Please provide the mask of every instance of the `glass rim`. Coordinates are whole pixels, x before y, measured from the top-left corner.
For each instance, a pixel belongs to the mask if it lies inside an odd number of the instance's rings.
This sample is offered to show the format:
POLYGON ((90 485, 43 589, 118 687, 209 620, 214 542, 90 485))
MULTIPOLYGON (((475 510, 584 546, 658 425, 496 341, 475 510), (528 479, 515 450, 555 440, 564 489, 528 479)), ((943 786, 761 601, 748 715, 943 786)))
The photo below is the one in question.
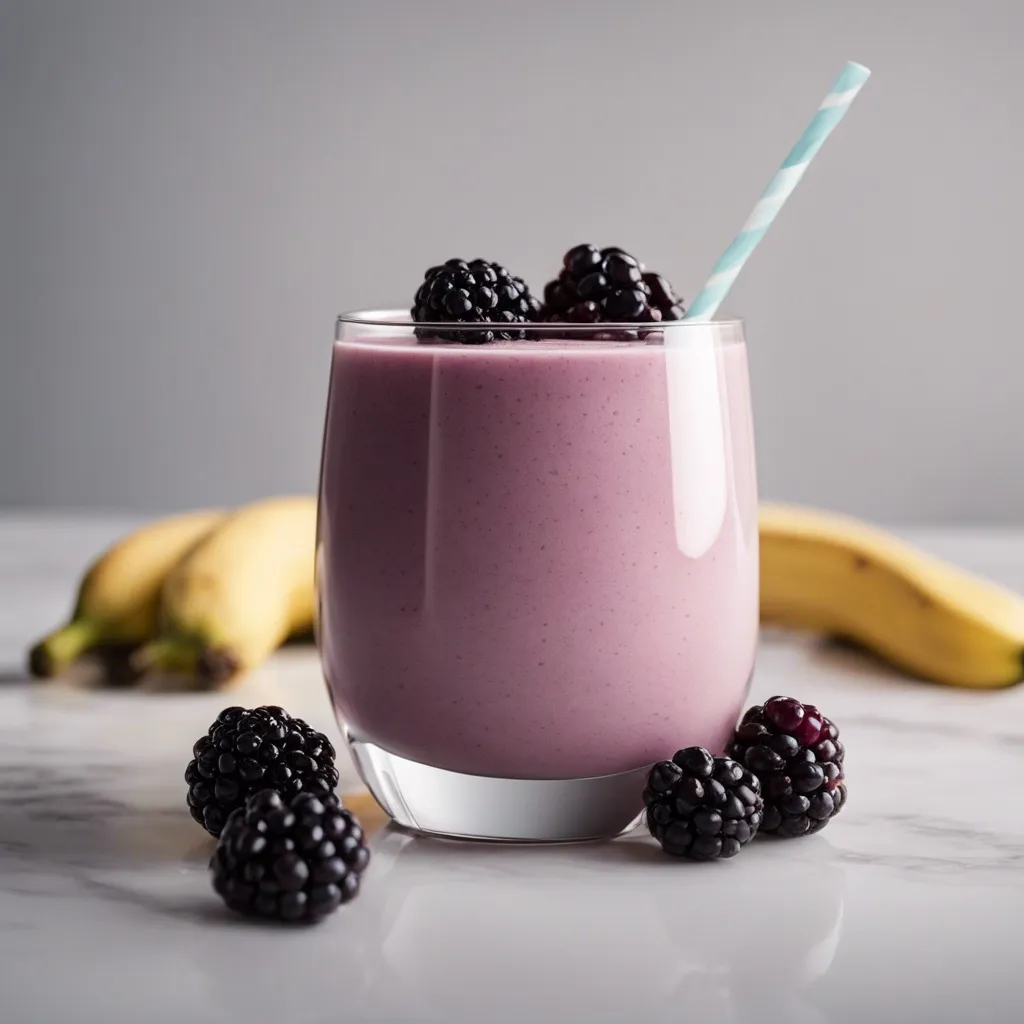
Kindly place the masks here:
POLYGON ((410 330, 417 328, 448 331, 467 330, 491 330, 495 331, 524 330, 528 332, 556 331, 560 334, 568 334, 599 331, 652 331, 670 328, 674 330, 714 327, 719 329, 742 328, 744 324, 742 317, 716 316, 709 320, 633 321, 590 323, 572 323, 537 321, 511 324, 507 322, 415 322, 407 309, 362 309, 341 313, 336 318, 336 336, 343 325, 410 330))

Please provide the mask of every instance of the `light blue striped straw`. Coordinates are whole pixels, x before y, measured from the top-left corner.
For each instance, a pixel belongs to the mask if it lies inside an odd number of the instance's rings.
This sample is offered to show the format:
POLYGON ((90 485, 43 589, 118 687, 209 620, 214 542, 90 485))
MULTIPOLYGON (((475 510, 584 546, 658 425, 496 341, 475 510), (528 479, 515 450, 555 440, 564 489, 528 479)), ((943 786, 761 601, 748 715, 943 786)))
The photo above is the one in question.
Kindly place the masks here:
POLYGON ((824 142, 846 113, 850 105, 870 75, 870 70, 860 64, 848 62, 804 132, 759 200, 743 228, 716 263, 708 280, 683 317, 687 320, 708 320, 714 316, 750 255, 764 236, 787 199, 801 179, 809 164, 824 142))

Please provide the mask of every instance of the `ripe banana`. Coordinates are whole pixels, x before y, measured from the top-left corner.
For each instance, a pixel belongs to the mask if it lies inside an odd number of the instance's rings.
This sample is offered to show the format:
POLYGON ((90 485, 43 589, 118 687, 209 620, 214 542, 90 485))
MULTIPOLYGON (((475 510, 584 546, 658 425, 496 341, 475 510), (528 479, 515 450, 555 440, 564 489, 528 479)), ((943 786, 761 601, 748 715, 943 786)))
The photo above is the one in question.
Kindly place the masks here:
POLYGON ((160 590, 166 575, 183 554, 224 517, 222 510, 208 510, 169 517, 144 526, 117 542, 92 563, 81 581, 70 621, 38 642, 29 652, 29 670, 34 675, 47 678, 59 674, 88 649, 100 645, 136 645, 151 638, 156 632, 160 590))
POLYGON ((824 633, 852 640, 914 676, 951 685, 981 688, 1003 687, 1020 681, 1024 672, 1024 598, 917 549, 887 533, 856 520, 814 510, 762 504, 759 517, 761 584, 761 622, 824 633))
POLYGON ((311 630, 314 611, 314 563, 316 500, 309 497, 281 497, 256 502, 236 510, 194 547, 168 575, 161 593, 160 636, 140 651, 135 662, 141 668, 193 675, 206 684, 221 683, 257 665, 290 636, 311 630))

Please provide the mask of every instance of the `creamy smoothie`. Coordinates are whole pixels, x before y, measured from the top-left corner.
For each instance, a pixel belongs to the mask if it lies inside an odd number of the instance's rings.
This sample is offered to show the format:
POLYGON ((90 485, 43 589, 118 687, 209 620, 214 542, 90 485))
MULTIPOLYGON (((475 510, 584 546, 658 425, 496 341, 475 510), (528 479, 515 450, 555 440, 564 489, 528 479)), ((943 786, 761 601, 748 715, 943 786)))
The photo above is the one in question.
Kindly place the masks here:
POLYGON ((721 753, 744 701, 753 664, 757 625, 757 501, 745 347, 739 340, 714 347, 721 420, 707 438, 679 437, 680 418, 671 429, 665 347, 641 342, 529 341, 479 346, 421 344, 410 336, 346 340, 334 347, 322 471, 318 559, 321 649, 327 681, 339 715, 354 733, 401 757, 461 773, 523 779, 579 778, 633 770, 695 743, 721 753), (701 503, 701 480, 673 486, 673 446, 696 449, 706 442, 724 453, 724 516, 703 552, 684 552, 676 526, 681 505, 701 503))

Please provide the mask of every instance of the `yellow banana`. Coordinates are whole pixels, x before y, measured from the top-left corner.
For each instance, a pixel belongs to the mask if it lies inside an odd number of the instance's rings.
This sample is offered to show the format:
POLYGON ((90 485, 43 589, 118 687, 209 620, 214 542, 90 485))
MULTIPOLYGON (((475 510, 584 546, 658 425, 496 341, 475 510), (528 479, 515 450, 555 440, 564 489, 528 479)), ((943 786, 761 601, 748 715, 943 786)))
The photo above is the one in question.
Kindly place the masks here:
POLYGON ((29 652, 29 669, 35 676, 50 677, 60 673, 89 648, 99 645, 135 645, 151 638, 156 631, 160 590, 166 575, 183 554, 224 517, 222 510, 194 512, 162 519, 144 526, 117 542, 94 561, 81 580, 72 615, 68 623, 40 640, 29 652))
POLYGON ((182 559, 166 578, 161 595, 160 636, 140 651, 136 661, 139 667, 193 675, 207 684, 223 682, 257 665, 290 636, 311 629, 314 610, 314 563, 316 500, 309 497, 281 497, 252 503, 233 512, 182 559))
POLYGON ((858 520, 814 510, 774 505, 760 506, 761 622, 848 638, 914 676, 951 685, 984 688, 1002 687, 1018 682, 1024 674, 1024 598, 996 584, 966 572, 858 520))

